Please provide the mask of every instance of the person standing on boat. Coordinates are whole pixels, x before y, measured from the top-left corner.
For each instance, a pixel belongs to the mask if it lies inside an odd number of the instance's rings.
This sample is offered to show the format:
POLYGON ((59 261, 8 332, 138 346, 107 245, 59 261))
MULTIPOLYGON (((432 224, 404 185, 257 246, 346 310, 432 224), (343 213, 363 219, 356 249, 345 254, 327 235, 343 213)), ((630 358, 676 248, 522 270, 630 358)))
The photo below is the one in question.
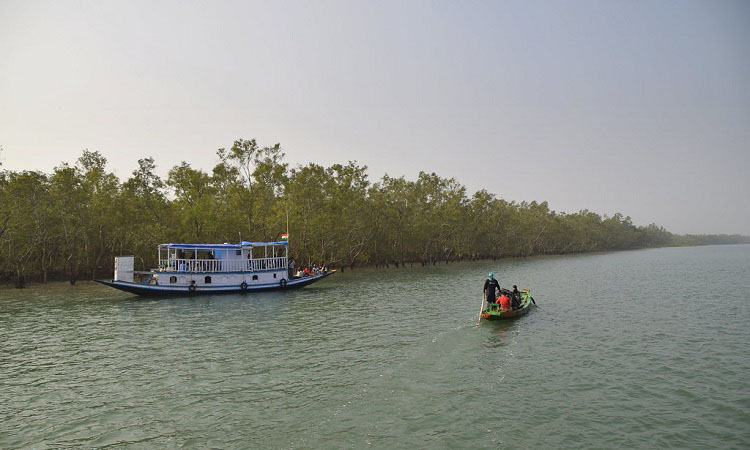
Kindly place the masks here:
POLYGON ((496 299, 496 290, 499 291, 500 287, 498 281, 494 277, 494 273, 489 271, 488 277, 484 284, 484 290, 485 298, 488 303, 494 303, 496 299))
POLYGON ((293 278, 295 274, 295 270, 296 264, 294 260, 295 259, 290 259, 288 265, 288 270, 289 274, 288 277, 289 279, 293 278))

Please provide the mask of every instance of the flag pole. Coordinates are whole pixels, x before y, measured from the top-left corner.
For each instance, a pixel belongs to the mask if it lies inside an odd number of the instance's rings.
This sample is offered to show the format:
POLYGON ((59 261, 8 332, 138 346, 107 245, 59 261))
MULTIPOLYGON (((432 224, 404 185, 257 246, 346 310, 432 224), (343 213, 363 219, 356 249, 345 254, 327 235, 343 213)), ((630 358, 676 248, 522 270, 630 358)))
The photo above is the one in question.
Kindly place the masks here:
MULTIPOLYGON (((289 273, 289 218, 289 214, 288 201, 287 199, 286 206, 286 239, 287 243, 286 248, 287 270, 289 273)), ((290 276, 294 274, 289 275, 290 276)))

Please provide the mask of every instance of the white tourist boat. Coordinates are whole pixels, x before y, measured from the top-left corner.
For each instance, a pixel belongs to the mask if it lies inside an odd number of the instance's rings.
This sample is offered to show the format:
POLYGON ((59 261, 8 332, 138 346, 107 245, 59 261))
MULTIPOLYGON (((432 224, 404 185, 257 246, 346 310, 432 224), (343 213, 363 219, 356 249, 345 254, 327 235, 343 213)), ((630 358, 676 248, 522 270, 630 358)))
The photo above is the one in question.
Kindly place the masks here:
POLYGON ((134 256, 115 256, 114 279, 110 281, 96 280, 101 283, 124 291, 140 295, 175 295, 250 292, 298 288, 308 285, 336 272, 335 270, 314 272, 308 276, 289 276, 288 242, 242 242, 238 244, 162 244, 158 246, 159 267, 146 272, 134 270, 134 256))

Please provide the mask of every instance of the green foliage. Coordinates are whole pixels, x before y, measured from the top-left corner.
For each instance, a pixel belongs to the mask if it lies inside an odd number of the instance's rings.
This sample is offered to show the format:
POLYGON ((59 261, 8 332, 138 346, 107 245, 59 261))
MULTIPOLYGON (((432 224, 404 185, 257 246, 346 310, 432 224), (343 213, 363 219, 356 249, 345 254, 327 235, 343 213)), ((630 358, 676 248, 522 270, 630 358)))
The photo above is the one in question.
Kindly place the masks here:
POLYGON ((42 280, 94 278, 111 275, 113 255, 136 255, 138 270, 157 266, 155 245, 165 242, 189 242, 200 243, 278 240, 289 223, 291 254, 301 266, 317 263, 346 269, 361 264, 384 266, 458 261, 462 260, 625 249, 656 246, 749 243, 750 237, 731 235, 675 236, 653 223, 645 227, 634 226, 630 217, 619 214, 607 218, 586 210, 570 214, 552 211, 546 202, 508 202, 484 190, 468 195, 464 186, 433 173, 420 172, 415 180, 387 176, 370 184, 365 167, 351 161, 326 167, 314 163, 289 169, 280 146, 260 147, 255 140, 239 139, 228 149, 217 150, 218 163, 209 174, 184 162, 170 169, 166 181, 157 176, 154 158, 140 159, 130 178, 122 182, 106 168, 107 161, 100 153, 85 150, 75 165, 61 164, 50 175, 31 171, 0 171, 0 279, 11 280, 22 288, 27 278, 42 280))

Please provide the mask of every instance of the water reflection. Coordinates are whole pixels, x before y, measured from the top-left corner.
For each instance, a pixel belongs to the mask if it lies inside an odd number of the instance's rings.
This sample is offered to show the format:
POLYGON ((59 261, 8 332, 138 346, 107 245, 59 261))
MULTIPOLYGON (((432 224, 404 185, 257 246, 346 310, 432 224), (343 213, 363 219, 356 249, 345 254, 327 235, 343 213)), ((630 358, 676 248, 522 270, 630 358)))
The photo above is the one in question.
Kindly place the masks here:
POLYGON ((488 333, 485 346, 489 348, 495 348, 507 346, 512 344, 517 334, 517 329, 520 325, 516 324, 516 321, 524 319, 526 317, 520 317, 520 318, 508 320, 496 320, 494 321, 482 320, 480 327, 483 331, 488 333))

